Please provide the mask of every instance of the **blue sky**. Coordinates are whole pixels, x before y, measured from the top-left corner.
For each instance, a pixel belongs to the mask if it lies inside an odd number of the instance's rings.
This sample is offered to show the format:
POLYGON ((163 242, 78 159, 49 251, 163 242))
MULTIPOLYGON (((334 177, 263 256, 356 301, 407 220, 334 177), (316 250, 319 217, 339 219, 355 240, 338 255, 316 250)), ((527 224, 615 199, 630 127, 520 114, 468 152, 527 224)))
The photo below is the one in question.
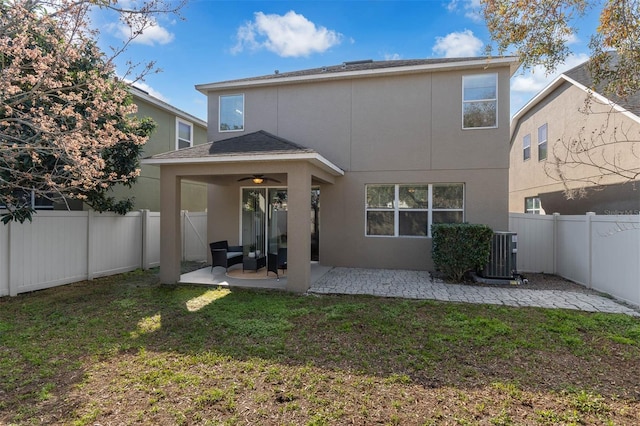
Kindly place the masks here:
MULTIPOLYGON (((375 60, 428 58, 483 55, 486 44, 491 41, 479 11, 479 0, 349 1, 248 1, 190 0, 181 12, 182 19, 175 16, 158 16, 155 25, 132 43, 124 55, 118 58, 119 70, 123 70, 125 61, 142 62, 155 61, 162 72, 150 75, 139 85, 153 95, 201 119, 206 119, 206 98, 193 87, 199 84, 270 74, 277 70, 283 72, 339 64, 346 61, 369 59, 375 60)), ((536 69, 531 72, 518 72, 512 80, 511 110, 513 114, 558 74, 547 76, 543 69, 536 69)), ((93 23, 100 31, 100 43, 103 48, 120 45, 127 30, 112 14, 101 12, 93 16, 93 23)), ((589 16, 577 24, 581 30, 571 39, 570 46, 575 54, 559 72, 572 67, 587 59, 589 36, 597 24, 596 17, 589 16)))

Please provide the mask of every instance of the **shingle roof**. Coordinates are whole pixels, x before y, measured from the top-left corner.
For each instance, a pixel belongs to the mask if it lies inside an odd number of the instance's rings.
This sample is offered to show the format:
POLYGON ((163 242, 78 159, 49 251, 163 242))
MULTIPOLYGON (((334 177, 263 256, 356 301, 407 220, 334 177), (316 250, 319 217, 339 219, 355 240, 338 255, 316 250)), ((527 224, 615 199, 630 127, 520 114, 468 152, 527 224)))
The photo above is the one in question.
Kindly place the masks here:
POLYGON ((359 73, 365 74, 379 70, 388 70, 392 72, 395 68, 402 69, 406 72, 409 69, 417 70, 431 68, 435 69, 441 66, 462 66, 466 64, 474 64, 474 66, 484 66, 496 63, 508 63, 514 73, 519 65, 518 58, 513 56, 497 57, 488 57, 438 58, 425 59, 393 60, 380 61, 366 60, 346 62, 337 65, 287 72, 280 72, 276 70, 273 74, 218 82, 214 83, 196 85, 196 89, 203 91, 217 85, 240 85, 251 83, 275 84, 280 80, 292 80, 310 78, 325 78, 332 77, 339 78, 342 73, 352 76, 359 73))
POLYGON ((209 154, 212 155, 259 153, 270 153, 291 151, 300 152, 315 152, 315 151, 262 130, 253 133, 214 142, 210 144, 209 154))
MULTIPOLYGON (((564 75, 607 98, 628 110, 636 115, 640 116, 640 91, 626 99, 621 99, 605 90, 606 82, 601 82, 596 85, 594 81, 593 77, 589 68, 589 61, 587 61, 565 72, 564 75)), ((612 61, 611 65, 615 66, 616 60, 615 54, 612 54, 612 61)))
POLYGON ((169 152, 154 155, 148 158, 155 159, 180 159, 222 156, 244 155, 251 154, 255 155, 283 153, 315 153, 315 151, 262 130, 223 140, 217 141, 169 152))
POLYGON ((346 72, 362 71, 389 68, 436 64, 462 62, 473 60, 487 59, 483 57, 465 57, 463 58, 448 58, 426 59, 400 60, 376 61, 368 60, 345 62, 343 64, 288 72, 275 72, 272 74, 262 76, 224 81, 227 83, 259 80, 282 79, 280 78, 307 76, 323 74, 330 74, 346 72))

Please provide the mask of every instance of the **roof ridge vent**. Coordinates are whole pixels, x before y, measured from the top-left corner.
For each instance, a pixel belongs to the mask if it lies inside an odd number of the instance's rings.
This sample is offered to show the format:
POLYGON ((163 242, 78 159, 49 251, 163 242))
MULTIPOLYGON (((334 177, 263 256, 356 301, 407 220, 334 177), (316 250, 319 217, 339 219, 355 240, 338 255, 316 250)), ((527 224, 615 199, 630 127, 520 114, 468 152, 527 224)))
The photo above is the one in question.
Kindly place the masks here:
POLYGON ((357 65, 373 63, 373 61, 372 59, 368 59, 366 60, 361 60, 344 62, 343 64, 343 68, 344 66, 357 65))

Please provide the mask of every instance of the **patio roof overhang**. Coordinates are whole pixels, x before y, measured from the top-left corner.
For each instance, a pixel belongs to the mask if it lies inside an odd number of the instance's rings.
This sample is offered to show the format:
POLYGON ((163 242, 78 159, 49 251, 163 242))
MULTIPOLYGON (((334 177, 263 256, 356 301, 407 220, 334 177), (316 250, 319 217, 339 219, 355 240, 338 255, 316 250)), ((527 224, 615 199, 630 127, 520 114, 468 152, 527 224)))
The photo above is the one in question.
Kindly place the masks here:
POLYGON ((160 166, 217 165, 222 165, 266 163, 275 163, 306 162, 327 173, 332 176, 336 177, 344 175, 344 171, 318 153, 314 152, 291 153, 287 152, 271 152, 269 153, 246 153, 239 155, 223 154, 200 157, 182 158, 155 158, 153 157, 141 160, 141 164, 160 166))
MULTIPOLYGON (((227 184, 238 185, 237 175, 259 173, 284 179, 287 188, 289 205, 287 223, 289 238, 287 290, 304 293, 310 286, 310 217, 309 213, 310 191, 313 185, 321 183, 333 184, 338 177, 344 175, 344 171, 317 152, 263 131, 259 131, 232 138, 156 155, 142 160, 142 164, 160 166, 161 206, 160 261, 160 281, 167 284, 178 282, 180 277, 180 246, 181 242, 180 227, 180 183, 182 179, 195 180, 213 184, 227 184)), ((214 214, 209 210, 208 224, 214 223, 214 214)))

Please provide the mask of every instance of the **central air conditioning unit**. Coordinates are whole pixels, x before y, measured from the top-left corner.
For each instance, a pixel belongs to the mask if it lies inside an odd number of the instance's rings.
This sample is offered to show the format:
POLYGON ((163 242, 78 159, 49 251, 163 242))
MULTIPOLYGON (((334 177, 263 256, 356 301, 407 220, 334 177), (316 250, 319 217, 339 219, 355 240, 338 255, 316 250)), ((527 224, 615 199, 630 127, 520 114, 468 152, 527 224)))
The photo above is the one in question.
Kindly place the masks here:
POLYGON ((513 232, 495 232, 491 241, 491 248, 489 262, 485 267, 481 275, 487 278, 510 279, 514 279, 517 274, 517 234, 513 232))

